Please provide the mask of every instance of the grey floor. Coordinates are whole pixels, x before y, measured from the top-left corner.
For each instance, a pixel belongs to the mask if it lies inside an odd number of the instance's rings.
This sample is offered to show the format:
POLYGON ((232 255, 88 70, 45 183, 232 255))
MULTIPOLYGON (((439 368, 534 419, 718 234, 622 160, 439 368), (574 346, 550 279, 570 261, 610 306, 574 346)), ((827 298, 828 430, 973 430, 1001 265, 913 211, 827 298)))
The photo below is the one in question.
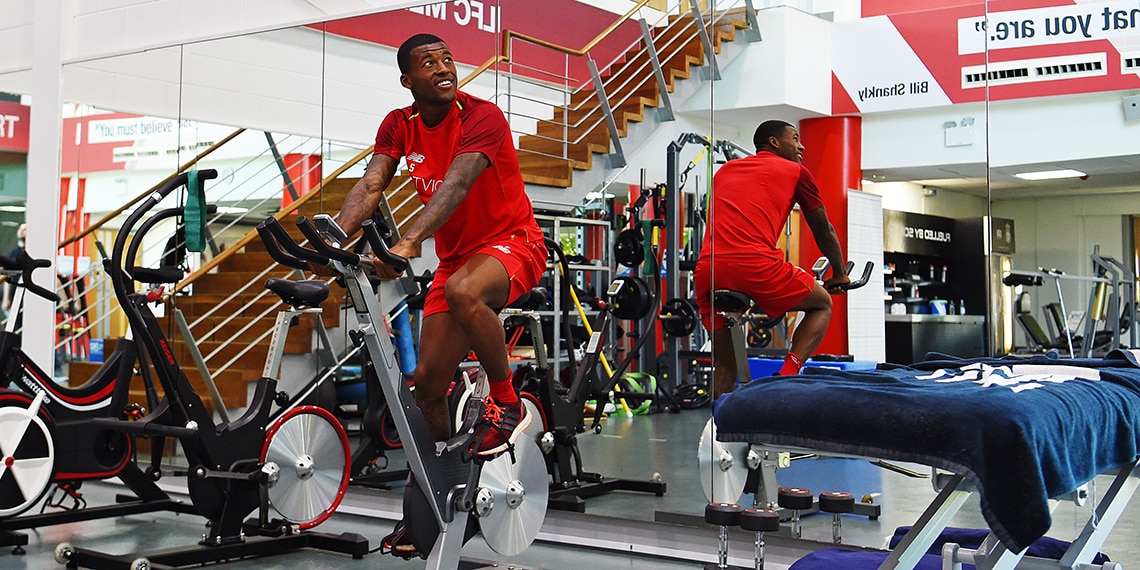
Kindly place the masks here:
MULTIPOLYGON (((709 411, 607 419, 600 435, 589 433, 579 436, 585 469, 615 478, 648 479, 659 473, 669 487, 663 497, 620 491, 586 500, 586 514, 558 512, 549 515, 537 542, 519 556, 506 558, 494 552, 478 537, 464 547, 463 556, 476 567, 563 569, 646 569, 699 568, 716 557, 717 530, 697 522, 686 526, 655 521, 697 521, 706 503, 698 475, 698 438, 709 411)), ((896 527, 913 523, 935 494, 928 480, 910 478, 853 460, 803 460, 795 463, 781 484, 826 486, 848 490, 860 497, 869 493, 883 508, 879 520, 849 515, 843 517, 844 544, 880 548, 896 527)), ((60 568, 51 555, 55 545, 66 541, 85 548, 121 554, 194 544, 203 531, 203 519, 195 516, 153 513, 28 530, 29 543, 23 556, 0 551, 0 568, 14 570, 60 568)), ((339 513, 317 529, 326 533, 354 532, 365 536, 374 548, 391 527, 399 506, 397 492, 353 488, 339 513)), ((235 562, 229 566, 245 569, 298 568, 418 568, 424 563, 374 554, 357 561, 346 556, 315 551, 300 551, 273 557, 235 562)), ((802 541, 778 536, 770 538, 768 568, 783 569, 804 552, 830 545, 832 528, 830 516, 805 516, 802 541)), ((1127 566, 1140 560, 1140 505, 1130 504, 1102 551, 1127 566)), ((1056 510, 1050 536, 1068 541, 1075 537, 1088 518, 1089 508, 1065 502, 1056 510)), ((751 566, 750 536, 734 531, 731 563, 751 566)), ((952 522, 953 527, 985 528, 974 497, 952 522)), ((115 485, 87 483, 83 488, 91 505, 105 504, 118 489, 115 485)), ((1099 477, 1095 487, 1101 491, 1108 489, 1109 478, 1099 477)))

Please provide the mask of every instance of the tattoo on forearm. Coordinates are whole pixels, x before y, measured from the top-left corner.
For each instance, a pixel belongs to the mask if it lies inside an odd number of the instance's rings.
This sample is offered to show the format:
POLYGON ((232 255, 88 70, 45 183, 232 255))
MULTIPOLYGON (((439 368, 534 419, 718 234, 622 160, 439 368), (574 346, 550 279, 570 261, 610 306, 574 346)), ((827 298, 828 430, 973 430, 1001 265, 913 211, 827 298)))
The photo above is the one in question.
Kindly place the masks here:
POLYGON ((377 155, 370 162, 364 176, 348 193, 336 218, 336 222, 349 235, 354 234, 359 228, 363 221, 371 217, 384 197, 383 192, 393 177, 397 161, 389 156, 377 155))

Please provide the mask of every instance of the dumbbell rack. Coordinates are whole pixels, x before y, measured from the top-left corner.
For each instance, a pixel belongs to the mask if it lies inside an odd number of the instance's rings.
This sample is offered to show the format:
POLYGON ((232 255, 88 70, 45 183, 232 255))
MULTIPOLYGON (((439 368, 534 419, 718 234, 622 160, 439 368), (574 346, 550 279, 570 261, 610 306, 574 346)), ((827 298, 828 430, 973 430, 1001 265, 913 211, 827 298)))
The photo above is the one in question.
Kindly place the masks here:
MULTIPOLYGON (((801 455, 793 456, 790 452, 755 448, 749 451, 758 455, 758 466, 749 470, 743 492, 753 494, 757 506, 775 509, 780 515, 782 520, 790 520, 792 513, 780 504, 779 495, 779 486, 776 480, 777 469, 789 467, 792 461, 811 457, 814 455, 801 455)), ((862 501, 856 501, 851 512, 856 515, 864 516, 871 520, 879 520, 882 508, 880 504, 862 501)), ((813 500, 812 505, 798 509, 801 516, 820 512, 818 501, 813 500)))

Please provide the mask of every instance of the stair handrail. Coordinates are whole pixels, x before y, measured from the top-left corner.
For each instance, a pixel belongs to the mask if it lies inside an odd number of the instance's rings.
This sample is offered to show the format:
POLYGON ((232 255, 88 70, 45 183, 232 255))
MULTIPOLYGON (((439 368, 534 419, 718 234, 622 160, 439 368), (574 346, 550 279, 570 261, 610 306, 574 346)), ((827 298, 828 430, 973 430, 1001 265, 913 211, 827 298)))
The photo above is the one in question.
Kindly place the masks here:
MULTIPOLYGON (((696 11, 691 13, 702 15, 700 20, 706 24, 700 27, 703 29, 707 26, 714 26, 720 20, 720 16, 715 16, 716 12, 714 6, 710 5, 707 12, 703 13, 696 11), (706 17, 711 19, 706 21, 706 17)), ((672 30, 673 26, 684 27, 690 25, 684 18, 678 18, 676 21, 665 26, 664 31, 672 30)), ((666 48, 673 48, 678 51, 684 47, 684 42, 681 42, 681 45, 676 46, 673 44, 684 36, 678 35, 670 39, 665 45, 666 48)), ((592 113, 592 111, 571 126, 577 127, 581 126, 592 113)), ((569 110, 578 110, 585 104, 584 100, 576 105, 566 107, 569 110)), ((621 87, 625 87, 637 74, 627 78, 623 84, 612 91, 618 91, 621 87)), ((615 104, 611 102, 611 106, 618 106, 628 100, 628 95, 615 104)), ((721 9, 720 12, 722 16, 732 11, 732 9, 721 9)), ((612 81, 619 76, 619 73, 614 73, 609 76, 612 81)), ((584 85, 574 90, 578 92, 584 89, 586 84, 582 84, 584 85)), ((667 55, 664 59, 667 59, 676 53, 675 51, 667 55)), ((642 77, 642 83, 649 81, 648 77, 642 77)), ((747 6, 750 5, 749 0, 745 0, 746 10, 748 10, 747 6)), ((595 126, 605 119, 603 118, 595 122, 595 126)), ((693 24, 698 24, 694 15, 693 24)), ((715 57, 710 51, 709 58, 715 57)), ((690 0, 681 0, 682 3, 686 3, 690 0)), ((700 31, 696 32, 699 40, 700 31)), ((651 59, 649 65, 653 64, 651 59)), ((637 41, 644 41, 640 39, 637 41)), ((689 15, 683 13, 683 15, 689 15)))
POLYGON ((61 249, 78 241, 89 235, 143 199, 152 194, 161 187, 196 164, 219 148, 244 132, 246 128, 238 128, 237 130, 211 145, 158 183, 131 199, 118 208, 110 212, 74 235, 66 238, 59 243, 58 248, 61 249))
MULTIPOLYGON (((321 195, 321 190, 350 168, 374 152, 374 145, 370 145, 345 162, 322 180, 315 191, 307 193, 280 210, 272 216, 279 220, 290 214, 315 197, 321 195)), ((256 230, 252 230, 236 242, 204 263, 200 267, 177 283, 174 287, 167 292, 166 296, 172 295, 184 289, 200 277, 216 267, 246 245, 258 237, 256 230)))

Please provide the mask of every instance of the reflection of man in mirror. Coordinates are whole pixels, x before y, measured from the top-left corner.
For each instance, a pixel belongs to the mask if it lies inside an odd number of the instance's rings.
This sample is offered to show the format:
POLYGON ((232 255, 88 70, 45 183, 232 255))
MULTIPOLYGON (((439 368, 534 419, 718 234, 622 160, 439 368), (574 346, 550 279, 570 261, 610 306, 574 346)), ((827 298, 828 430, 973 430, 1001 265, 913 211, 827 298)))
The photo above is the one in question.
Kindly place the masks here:
POLYGON ((734 390, 737 373, 730 330, 725 327, 724 317, 714 315, 711 304, 713 290, 728 289, 747 294, 765 315, 776 316, 789 311, 804 312, 793 333, 790 349, 778 374, 795 375, 820 344, 830 322, 832 303, 829 293, 842 293, 841 285, 851 282, 845 272, 841 245, 829 220, 813 176, 801 163, 804 149, 797 129, 787 122, 772 120, 760 124, 754 134, 755 156, 728 161, 714 176, 710 221, 694 273, 696 298, 705 327, 712 332, 714 371, 714 396, 734 390), (831 263, 832 275, 821 285, 811 273, 788 262, 777 242, 794 204, 798 204, 820 250, 831 263))
MULTIPOLYGON (((511 133, 502 111, 493 103, 457 90, 456 67, 447 44, 432 34, 416 34, 403 43, 397 53, 401 84, 411 91, 415 104, 389 112, 378 129, 374 154, 363 177, 350 190, 336 220, 349 235, 375 214, 402 156, 425 208, 390 251, 402 257, 420 257, 422 242, 433 236, 440 263, 425 301, 419 356, 414 374, 416 402, 423 412, 432 436, 438 441, 449 439, 451 430, 446 394, 459 364, 473 348, 491 384, 484 417, 488 429, 476 453, 489 456, 505 451, 530 422, 511 381, 503 327, 496 312, 532 289, 546 269, 546 246, 524 186, 511 133)), ((393 269, 377 260, 376 271, 383 278, 397 277, 393 269)), ((400 526, 384 546, 398 551, 400 526)))
MULTIPOLYGON (((11 304, 15 294, 15 283, 19 283, 19 277, 10 277, 10 281, 5 281, 3 285, 3 298, 0 302, 0 308, 6 315, 11 309, 11 304)), ((8 258, 16 259, 20 251, 24 249, 27 229, 26 223, 22 223, 18 226, 17 233, 17 247, 8 254, 8 258)))

